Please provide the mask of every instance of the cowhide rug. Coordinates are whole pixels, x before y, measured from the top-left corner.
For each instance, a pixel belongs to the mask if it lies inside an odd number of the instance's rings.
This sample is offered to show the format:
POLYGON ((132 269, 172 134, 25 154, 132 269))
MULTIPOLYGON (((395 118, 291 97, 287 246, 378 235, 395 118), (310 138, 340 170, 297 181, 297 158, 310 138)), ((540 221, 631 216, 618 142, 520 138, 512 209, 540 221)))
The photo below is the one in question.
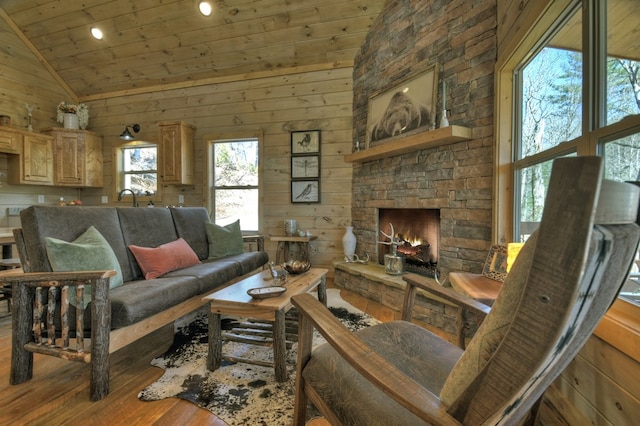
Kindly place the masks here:
MULTIPOLYGON (((206 310, 193 317, 183 320, 186 324, 177 327, 173 345, 166 353, 151 361, 152 365, 165 369, 165 373, 159 380, 142 390, 138 395, 141 400, 150 401, 171 397, 182 398, 210 411, 230 425, 287 425, 293 422, 294 391, 297 344, 293 344, 287 355, 289 378, 287 382, 276 382, 273 368, 249 364, 224 361, 222 367, 213 372, 207 371, 206 364, 208 343, 206 310)), ((340 298, 339 289, 328 289, 328 307, 338 319, 354 331, 380 322, 357 309, 340 298)), ((243 358, 250 357, 272 362, 273 356, 272 348, 226 341, 223 346, 223 354, 243 358)), ((314 346, 320 344, 325 340, 315 331, 314 338, 314 346)))

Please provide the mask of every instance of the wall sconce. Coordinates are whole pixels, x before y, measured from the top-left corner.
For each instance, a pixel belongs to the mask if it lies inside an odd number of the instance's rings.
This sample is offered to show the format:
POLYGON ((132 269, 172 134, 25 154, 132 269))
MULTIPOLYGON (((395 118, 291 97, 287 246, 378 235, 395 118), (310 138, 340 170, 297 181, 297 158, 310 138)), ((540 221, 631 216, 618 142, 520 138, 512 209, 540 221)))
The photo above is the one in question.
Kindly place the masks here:
POLYGON ((135 139, 135 138, 129 130, 130 127, 132 129, 134 133, 138 133, 140 130, 140 126, 139 124, 135 124, 133 125, 129 125, 125 126, 125 129, 119 137, 121 139, 126 141, 130 141, 135 139))

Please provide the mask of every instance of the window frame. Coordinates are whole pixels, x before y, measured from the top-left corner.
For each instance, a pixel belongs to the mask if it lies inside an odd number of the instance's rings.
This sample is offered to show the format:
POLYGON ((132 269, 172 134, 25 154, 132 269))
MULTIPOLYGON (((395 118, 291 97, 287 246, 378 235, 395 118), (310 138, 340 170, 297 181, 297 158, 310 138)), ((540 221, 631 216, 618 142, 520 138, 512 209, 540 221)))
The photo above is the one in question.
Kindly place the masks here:
MULTIPOLYGON (((257 230, 242 230, 243 235, 247 235, 262 234, 264 227, 264 184, 263 155, 263 131, 254 131, 252 132, 239 132, 225 133, 207 136, 204 138, 207 142, 207 152, 205 180, 205 192, 204 196, 206 205, 209 211, 210 218, 215 221, 214 190, 215 183, 214 168, 214 147, 217 142, 228 142, 255 139, 258 141, 258 228, 257 230)), ((226 189, 233 189, 236 187, 226 187, 226 189)))
MULTIPOLYGON (((112 197, 114 202, 129 204, 131 203, 131 193, 124 193, 122 201, 116 201, 121 190, 125 189, 124 180, 126 173, 124 169, 124 149, 136 147, 151 147, 156 149, 156 164, 159 165, 158 159, 159 151, 159 147, 157 143, 144 141, 132 141, 122 143, 114 147, 114 176, 117 177, 113 186, 114 191, 112 197)), ((155 171, 143 171, 146 173, 151 172, 155 172, 157 177, 157 186, 156 193, 149 196, 141 194, 136 194, 136 200, 140 206, 153 200, 155 204, 162 199, 162 186, 160 182, 159 171, 157 168, 155 171)))
MULTIPOLYGON (((606 81, 606 50, 604 43, 607 34, 597 28, 606 28, 606 1, 556 0, 540 11, 538 18, 531 28, 523 29, 517 45, 510 45, 499 57, 496 65, 495 84, 496 111, 495 118, 495 133, 496 137, 494 175, 494 195, 492 237, 494 243, 505 244, 514 240, 516 215, 516 176, 518 167, 534 164, 564 154, 574 152, 578 155, 600 155, 605 141, 640 127, 640 115, 632 116, 606 126, 606 113, 604 100, 606 96, 606 83, 597 84, 606 81), (578 7, 582 7, 583 33, 583 82, 583 130, 581 136, 538 154, 516 161, 516 126, 518 115, 515 105, 517 81, 515 74, 519 66, 535 54, 546 43, 553 32, 578 7)), ((640 306, 618 297, 594 334, 631 357, 640 362, 640 347, 636 344, 640 338, 640 306)))

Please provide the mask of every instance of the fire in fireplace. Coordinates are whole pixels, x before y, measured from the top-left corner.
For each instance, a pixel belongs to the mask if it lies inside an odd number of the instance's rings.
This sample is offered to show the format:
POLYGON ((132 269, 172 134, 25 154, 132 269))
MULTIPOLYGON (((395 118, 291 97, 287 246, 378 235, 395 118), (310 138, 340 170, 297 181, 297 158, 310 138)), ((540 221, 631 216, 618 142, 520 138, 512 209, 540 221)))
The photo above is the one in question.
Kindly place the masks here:
MULTIPOLYGON (((380 231, 389 235, 391 223, 394 227, 395 237, 399 239, 399 243, 397 251, 406 257, 406 270, 412 272, 432 277, 438 274, 437 268, 440 239, 440 209, 428 209, 380 208, 378 212, 378 233, 381 240, 385 238, 380 231)), ((391 252, 391 247, 383 244, 378 244, 378 263, 384 264, 384 255, 391 252)))

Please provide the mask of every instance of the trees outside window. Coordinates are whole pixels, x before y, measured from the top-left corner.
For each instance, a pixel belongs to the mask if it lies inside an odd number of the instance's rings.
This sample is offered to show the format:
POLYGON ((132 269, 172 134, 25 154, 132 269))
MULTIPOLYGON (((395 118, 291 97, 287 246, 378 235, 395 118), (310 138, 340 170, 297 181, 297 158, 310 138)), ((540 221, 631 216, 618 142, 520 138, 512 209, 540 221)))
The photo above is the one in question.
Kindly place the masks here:
MULTIPOLYGON (((638 79, 640 52, 629 51, 633 45, 626 46, 620 41, 628 29, 623 24, 609 28, 600 24, 605 21, 596 16, 597 21, 583 25, 583 11, 592 4, 582 6, 578 6, 570 16, 560 23, 546 44, 517 69, 514 75, 518 96, 514 97, 518 113, 514 170, 516 183, 516 235, 525 240, 540 218, 552 160, 563 155, 597 154, 605 157, 606 178, 621 181, 638 180, 640 171, 640 129, 635 125, 624 125, 629 118, 640 115, 640 83, 638 79), (609 34, 607 49, 594 49, 601 38, 591 35, 596 44, 582 48, 582 33, 590 28, 609 34), (589 49, 609 53, 600 58, 590 54, 593 63, 585 64, 586 56, 582 52, 589 49), (589 67, 590 73, 584 73, 585 67, 589 67), (598 72, 604 70, 605 76, 598 72)), ((609 15, 618 15, 621 0, 610 0, 606 9, 609 15)))
POLYGON ((144 145, 134 144, 121 147, 121 152, 122 164, 121 168, 122 172, 122 179, 119 190, 126 189, 130 189, 138 195, 143 196, 154 196, 158 191, 157 156, 157 145, 144 145))

